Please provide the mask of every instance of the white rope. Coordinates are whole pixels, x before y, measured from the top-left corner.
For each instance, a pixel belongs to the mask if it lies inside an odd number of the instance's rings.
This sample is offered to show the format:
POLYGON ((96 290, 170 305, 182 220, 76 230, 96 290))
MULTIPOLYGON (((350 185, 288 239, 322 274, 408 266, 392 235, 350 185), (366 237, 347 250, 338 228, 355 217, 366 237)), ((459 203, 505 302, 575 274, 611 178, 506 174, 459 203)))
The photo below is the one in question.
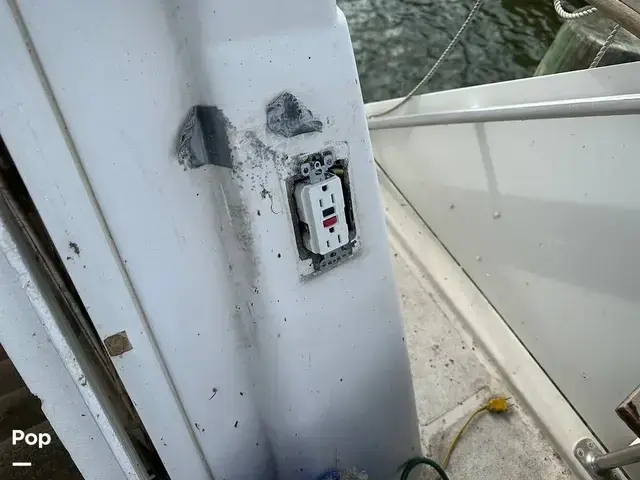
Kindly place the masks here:
POLYGON ((483 1, 484 0, 476 0, 476 1, 464 22, 456 34, 432 67, 417 85, 400 101, 395 105, 384 111, 370 116, 369 118, 372 118, 385 115, 395 110, 410 100, 423 85, 429 81, 458 42, 461 36, 475 16, 479 9, 483 1))
POLYGON ((589 69, 597 67, 605 54, 614 41, 617 34, 621 27, 618 23, 617 23, 610 33, 589 67, 589 69))
POLYGON ((553 4, 557 14, 563 19, 568 20, 582 18, 593 13, 597 11, 597 7, 591 7, 587 9, 575 12, 567 12, 562 5, 561 0, 554 0, 553 4))

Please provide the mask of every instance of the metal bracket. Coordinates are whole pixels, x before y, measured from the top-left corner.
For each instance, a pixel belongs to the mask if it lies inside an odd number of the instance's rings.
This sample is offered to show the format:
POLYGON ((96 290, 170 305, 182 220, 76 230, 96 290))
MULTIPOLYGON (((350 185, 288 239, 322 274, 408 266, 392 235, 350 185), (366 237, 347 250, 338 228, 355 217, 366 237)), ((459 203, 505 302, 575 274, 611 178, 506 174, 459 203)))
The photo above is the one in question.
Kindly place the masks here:
POLYGON ((589 474, 593 480, 623 480, 627 478, 619 468, 599 473, 596 466, 595 460, 606 453, 591 439, 585 438, 579 441, 578 441, 574 448, 574 454, 579 462, 589 474))
POLYGON ((330 168, 335 164, 335 156, 331 150, 325 150, 324 152, 308 156, 308 161, 300 165, 300 171, 303 177, 308 177, 311 184, 324 180, 326 177, 330 168))

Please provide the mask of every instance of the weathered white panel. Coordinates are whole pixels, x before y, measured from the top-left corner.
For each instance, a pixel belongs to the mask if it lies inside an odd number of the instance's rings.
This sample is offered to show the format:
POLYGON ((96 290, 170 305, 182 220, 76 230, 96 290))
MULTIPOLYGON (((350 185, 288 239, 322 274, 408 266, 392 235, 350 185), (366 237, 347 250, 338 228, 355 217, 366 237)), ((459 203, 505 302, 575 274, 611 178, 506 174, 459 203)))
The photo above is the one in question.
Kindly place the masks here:
MULTIPOLYGON (((412 386, 386 241, 386 235, 356 70, 345 20, 332 1, 294 2, 289 0, 220 5, 215 2, 114 2, 98 4, 20 2, 21 11, 95 195, 177 390, 173 400, 183 403, 194 440, 216 478, 308 478, 336 464, 367 469, 375 478, 390 478, 400 464, 417 451, 419 445, 412 386), (316 278, 302 280, 283 181, 293 168, 281 159, 308 152, 347 141, 361 244, 358 256, 316 278), (233 154, 234 171, 211 165, 187 171, 175 157, 176 137, 189 108, 198 103, 218 106, 226 116, 233 154), (265 130, 265 107, 284 90, 294 93, 324 124, 324 131, 287 140, 265 130)), ((68 159, 32 151, 26 125, 36 121, 11 104, 10 98, 28 99, 31 90, 12 84, 12 94, 1 97, 8 109, 0 129, 46 223, 94 322, 103 337, 126 328, 134 348, 114 361, 165 463, 181 478, 208 478, 204 468, 187 473, 194 459, 178 458, 190 440, 165 435, 181 417, 166 412, 152 397, 163 382, 147 373, 157 367, 155 353, 145 346, 152 341, 135 312, 112 253, 107 250, 83 189, 72 202, 68 196, 80 188, 77 169, 68 159), (79 244, 81 255, 68 254, 70 240, 79 244)))
POLYGON ((209 479, 206 467, 189 435, 189 426, 182 421, 177 400, 168 386, 163 372, 141 320, 136 311, 81 181, 64 137, 16 24, 12 13, 7 3, 0 3, 0 31, 1 39, 0 60, 5 74, 0 77, 0 132, 27 185, 31 190, 31 195, 62 258, 66 259, 66 266, 99 333, 103 338, 123 330, 128 332, 134 350, 115 360, 115 366, 170 473, 180 478, 209 479), (70 241, 80 246, 78 255, 70 248, 70 241))
POLYGON ((87 359, 50 292, 25 253, 20 251, 17 244, 17 228, 9 216, 4 200, 0 200, 0 340, 31 392, 41 400, 42 410, 84 477, 97 480, 144 480, 148 477, 123 428, 116 419, 108 398, 100 393, 100 379, 95 376, 87 359))
MULTIPOLYGON (((640 255, 636 252, 640 233, 640 164, 637 153, 640 148, 640 115, 454 125, 372 132, 377 161, 459 262, 598 436, 612 449, 628 445, 634 436, 614 413, 614 408, 640 381, 637 365, 638 310, 640 305, 640 255)), ((640 63, 479 87, 423 96, 397 113, 401 114, 444 110, 640 92, 640 63)), ((383 107, 375 104, 370 111, 383 107)))

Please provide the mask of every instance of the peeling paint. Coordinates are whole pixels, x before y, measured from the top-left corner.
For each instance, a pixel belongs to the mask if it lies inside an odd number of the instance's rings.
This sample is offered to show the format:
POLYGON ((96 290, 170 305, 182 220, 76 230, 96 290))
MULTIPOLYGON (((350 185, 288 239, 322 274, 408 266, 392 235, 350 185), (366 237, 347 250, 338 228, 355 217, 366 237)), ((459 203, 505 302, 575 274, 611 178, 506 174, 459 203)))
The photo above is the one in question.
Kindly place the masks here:
POLYGON ((301 103, 299 99, 289 92, 284 92, 279 95, 268 104, 266 112, 267 118, 267 128, 273 132, 288 138, 307 133, 316 132, 321 132, 323 128, 323 123, 315 117, 311 111, 301 103))
MULTIPOLYGON (((68 244, 69 248, 78 256, 80 256, 80 249, 77 243, 70 241, 68 244)), ((68 257, 67 257, 68 259, 70 258, 68 257)))
POLYGON ((189 112, 183 124, 179 137, 179 145, 177 151, 179 162, 187 168, 197 168, 207 165, 216 165, 228 168, 232 168, 231 155, 227 130, 230 124, 228 120, 220 109, 214 106, 195 105, 189 112))

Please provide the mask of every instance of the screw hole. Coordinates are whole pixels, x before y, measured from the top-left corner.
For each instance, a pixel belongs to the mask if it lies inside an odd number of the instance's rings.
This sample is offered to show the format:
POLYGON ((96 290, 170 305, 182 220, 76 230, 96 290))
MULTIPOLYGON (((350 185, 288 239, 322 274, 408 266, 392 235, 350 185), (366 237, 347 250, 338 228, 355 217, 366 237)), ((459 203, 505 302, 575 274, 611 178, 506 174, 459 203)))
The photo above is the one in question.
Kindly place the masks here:
POLYGON ((584 451, 580 448, 576 450, 576 453, 578 457, 583 457, 584 455, 584 451))

